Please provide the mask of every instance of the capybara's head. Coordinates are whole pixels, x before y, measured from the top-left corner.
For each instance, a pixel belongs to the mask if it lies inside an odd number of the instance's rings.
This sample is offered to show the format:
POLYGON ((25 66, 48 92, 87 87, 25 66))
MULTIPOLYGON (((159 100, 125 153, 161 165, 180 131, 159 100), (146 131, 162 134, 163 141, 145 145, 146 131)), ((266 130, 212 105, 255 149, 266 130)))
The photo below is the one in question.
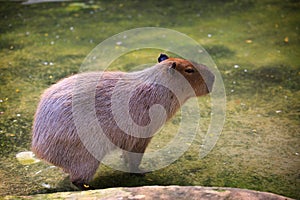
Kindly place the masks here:
POLYGON ((170 58, 166 55, 164 54, 160 54, 158 61, 160 63, 167 63, 170 69, 171 74, 173 70, 175 70, 185 77, 184 78, 190 83, 190 84, 194 90, 196 96, 200 96, 205 95, 211 92, 212 90, 213 85, 215 77, 213 73, 209 70, 207 66, 200 64, 195 63, 190 61, 178 58, 170 58))

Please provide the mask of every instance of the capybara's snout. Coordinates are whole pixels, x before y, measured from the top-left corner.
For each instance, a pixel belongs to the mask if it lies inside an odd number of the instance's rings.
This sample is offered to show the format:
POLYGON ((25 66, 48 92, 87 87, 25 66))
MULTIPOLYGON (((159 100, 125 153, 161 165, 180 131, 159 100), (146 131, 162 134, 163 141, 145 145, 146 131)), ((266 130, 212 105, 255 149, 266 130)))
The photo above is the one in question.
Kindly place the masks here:
POLYGON ((197 96, 200 96, 208 94, 212 92, 214 83, 215 81, 215 76, 213 73, 207 66, 203 65, 199 64, 201 65, 196 65, 196 67, 199 73, 197 78, 199 82, 198 83, 196 87, 194 84, 194 86, 197 96), (200 93, 197 93, 197 86, 201 88, 200 93))
POLYGON ((205 71, 203 79, 204 79, 207 90, 207 93, 211 93, 212 91, 215 80, 215 75, 207 68, 205 71))

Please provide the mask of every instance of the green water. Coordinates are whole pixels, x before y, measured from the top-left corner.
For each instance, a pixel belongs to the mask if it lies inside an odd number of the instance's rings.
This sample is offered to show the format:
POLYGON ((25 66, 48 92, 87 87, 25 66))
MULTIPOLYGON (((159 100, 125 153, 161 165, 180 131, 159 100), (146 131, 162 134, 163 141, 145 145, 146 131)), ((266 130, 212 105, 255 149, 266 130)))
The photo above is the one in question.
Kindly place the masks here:
MULTIPOLYGON (((144 177, 131 177, 125 173, 112 170, 106 167, 101 167, 93 183, 98 188, 150 185, 191 185, 237 187, 271 192, 295 198, 300 198, 300 128, 299 124, 300 98, 300 66, 299 35, 300 3, 294 0, 262 1, 247 0, 241 1, 230 0, 226 1, 203 1, 103 1, 46 3, 23 5, 19 2, 1 1, 0 6, 0 131, 0 180, 0 195, 22 195, 73 190, 69 185, 67 176, 58 169, 41 162, 30 165, 21 165, 14 156, 19 152, 30 150, 31 127, 34 113, 42 91, 59 80, 77 72, 84 58, 95 46, 110 36, 129 29, 140 27, 162 27, 182 32, 203 45, 213 58, 223 77, 227 95, 227 105, 225 126, 216 146, 208 156, 198 160, 199 142, 196 140, 189 150, 173 164, 165 168, 148 174, 144 177)), ((155 50, 144 51, 132 53, 139 64, 155 62, 159 51, 155 50)), ((130 63, 137 64, 126 57, 115 64, 119 70, 130 70, 130 63)), ((204 114, 204 121, 209 119, 209 114, 204 114)), ((169 132, 173 130, 170 124, 169 132)))

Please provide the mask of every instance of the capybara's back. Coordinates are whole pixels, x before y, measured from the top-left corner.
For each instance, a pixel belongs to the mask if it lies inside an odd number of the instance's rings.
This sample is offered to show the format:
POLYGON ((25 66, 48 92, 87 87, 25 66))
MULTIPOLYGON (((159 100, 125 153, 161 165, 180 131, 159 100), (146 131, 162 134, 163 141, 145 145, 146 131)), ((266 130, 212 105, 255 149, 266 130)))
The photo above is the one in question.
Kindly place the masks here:
POLYGON ((72 183, 82 190, 91 188, 88 183, 96 172, 102 158, 113 149, 119 148, 127 152, 132 152, 136 154, 124 154, 129 165, 129 171, 135 173, 140 172, 139 167, 143 154, 154 133, 162 126, 165 121, 171 118, 185 101, 191 97, 205 95, 211 91, 215 76, 203 65, 195 65, 188 61, 177 58, 170 58, 162 53, 159 58, 159 63, 145 70, 130 73, 120 72, 92 72, 79 74, 63 79, 46 90, 42 96, 36 112, 33 126, 32 149, 36 156, 63 169, 67 173, 69 173, 72 183), (85 138, 94 137, 92 132, 101 132, 91 125, 87 124, 88 129, 81 129, 79 121, 85 121, 87 116, 83 113, 95 112, 95 119, 90 120, 99 124, 107 142, 102 142, 97 148, 97 157, 86 147, 85 138), (90 86, 95 86, 92 90, 94 95, 92 101, 94 108, 90 111, 85 108, 85 100, 75 104, 76 97, 82 98, 90 86), (166 110, 162 113, 154 111, 155 105, 161 105, 166 110), (84 112, 74 114, 74 108, 81 108, 84 112), (187 87, 184 81, 188 83, 187 87))

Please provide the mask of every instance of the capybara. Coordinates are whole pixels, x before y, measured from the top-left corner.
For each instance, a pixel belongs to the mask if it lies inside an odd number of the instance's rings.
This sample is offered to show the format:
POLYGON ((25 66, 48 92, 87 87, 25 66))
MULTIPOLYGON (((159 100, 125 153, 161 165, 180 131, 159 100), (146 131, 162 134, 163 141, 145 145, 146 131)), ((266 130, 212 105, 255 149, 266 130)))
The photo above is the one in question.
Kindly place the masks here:
POLYGON ((40 158, 61 168, 70 175, 71 182, 80 189, 91 189, 89 182, 93 177, 103 157, 114 149, 119 148, 123 150, 125 159, 128 163, 129 172, 140 173, 139 167, 143 154, 153 135, 167 120, 171 118, 185 101, 192 97, 206 95, 212 90, 214 79, 213 73, 204 65, 179 58, 170 58, 164 54, 160 54, 157 64, 143 70, 129 73, 108 71, 102 72, 85 72, 63 79, 46 90, 42 96, 35 114, 32 141, 32 151, 40 158))

